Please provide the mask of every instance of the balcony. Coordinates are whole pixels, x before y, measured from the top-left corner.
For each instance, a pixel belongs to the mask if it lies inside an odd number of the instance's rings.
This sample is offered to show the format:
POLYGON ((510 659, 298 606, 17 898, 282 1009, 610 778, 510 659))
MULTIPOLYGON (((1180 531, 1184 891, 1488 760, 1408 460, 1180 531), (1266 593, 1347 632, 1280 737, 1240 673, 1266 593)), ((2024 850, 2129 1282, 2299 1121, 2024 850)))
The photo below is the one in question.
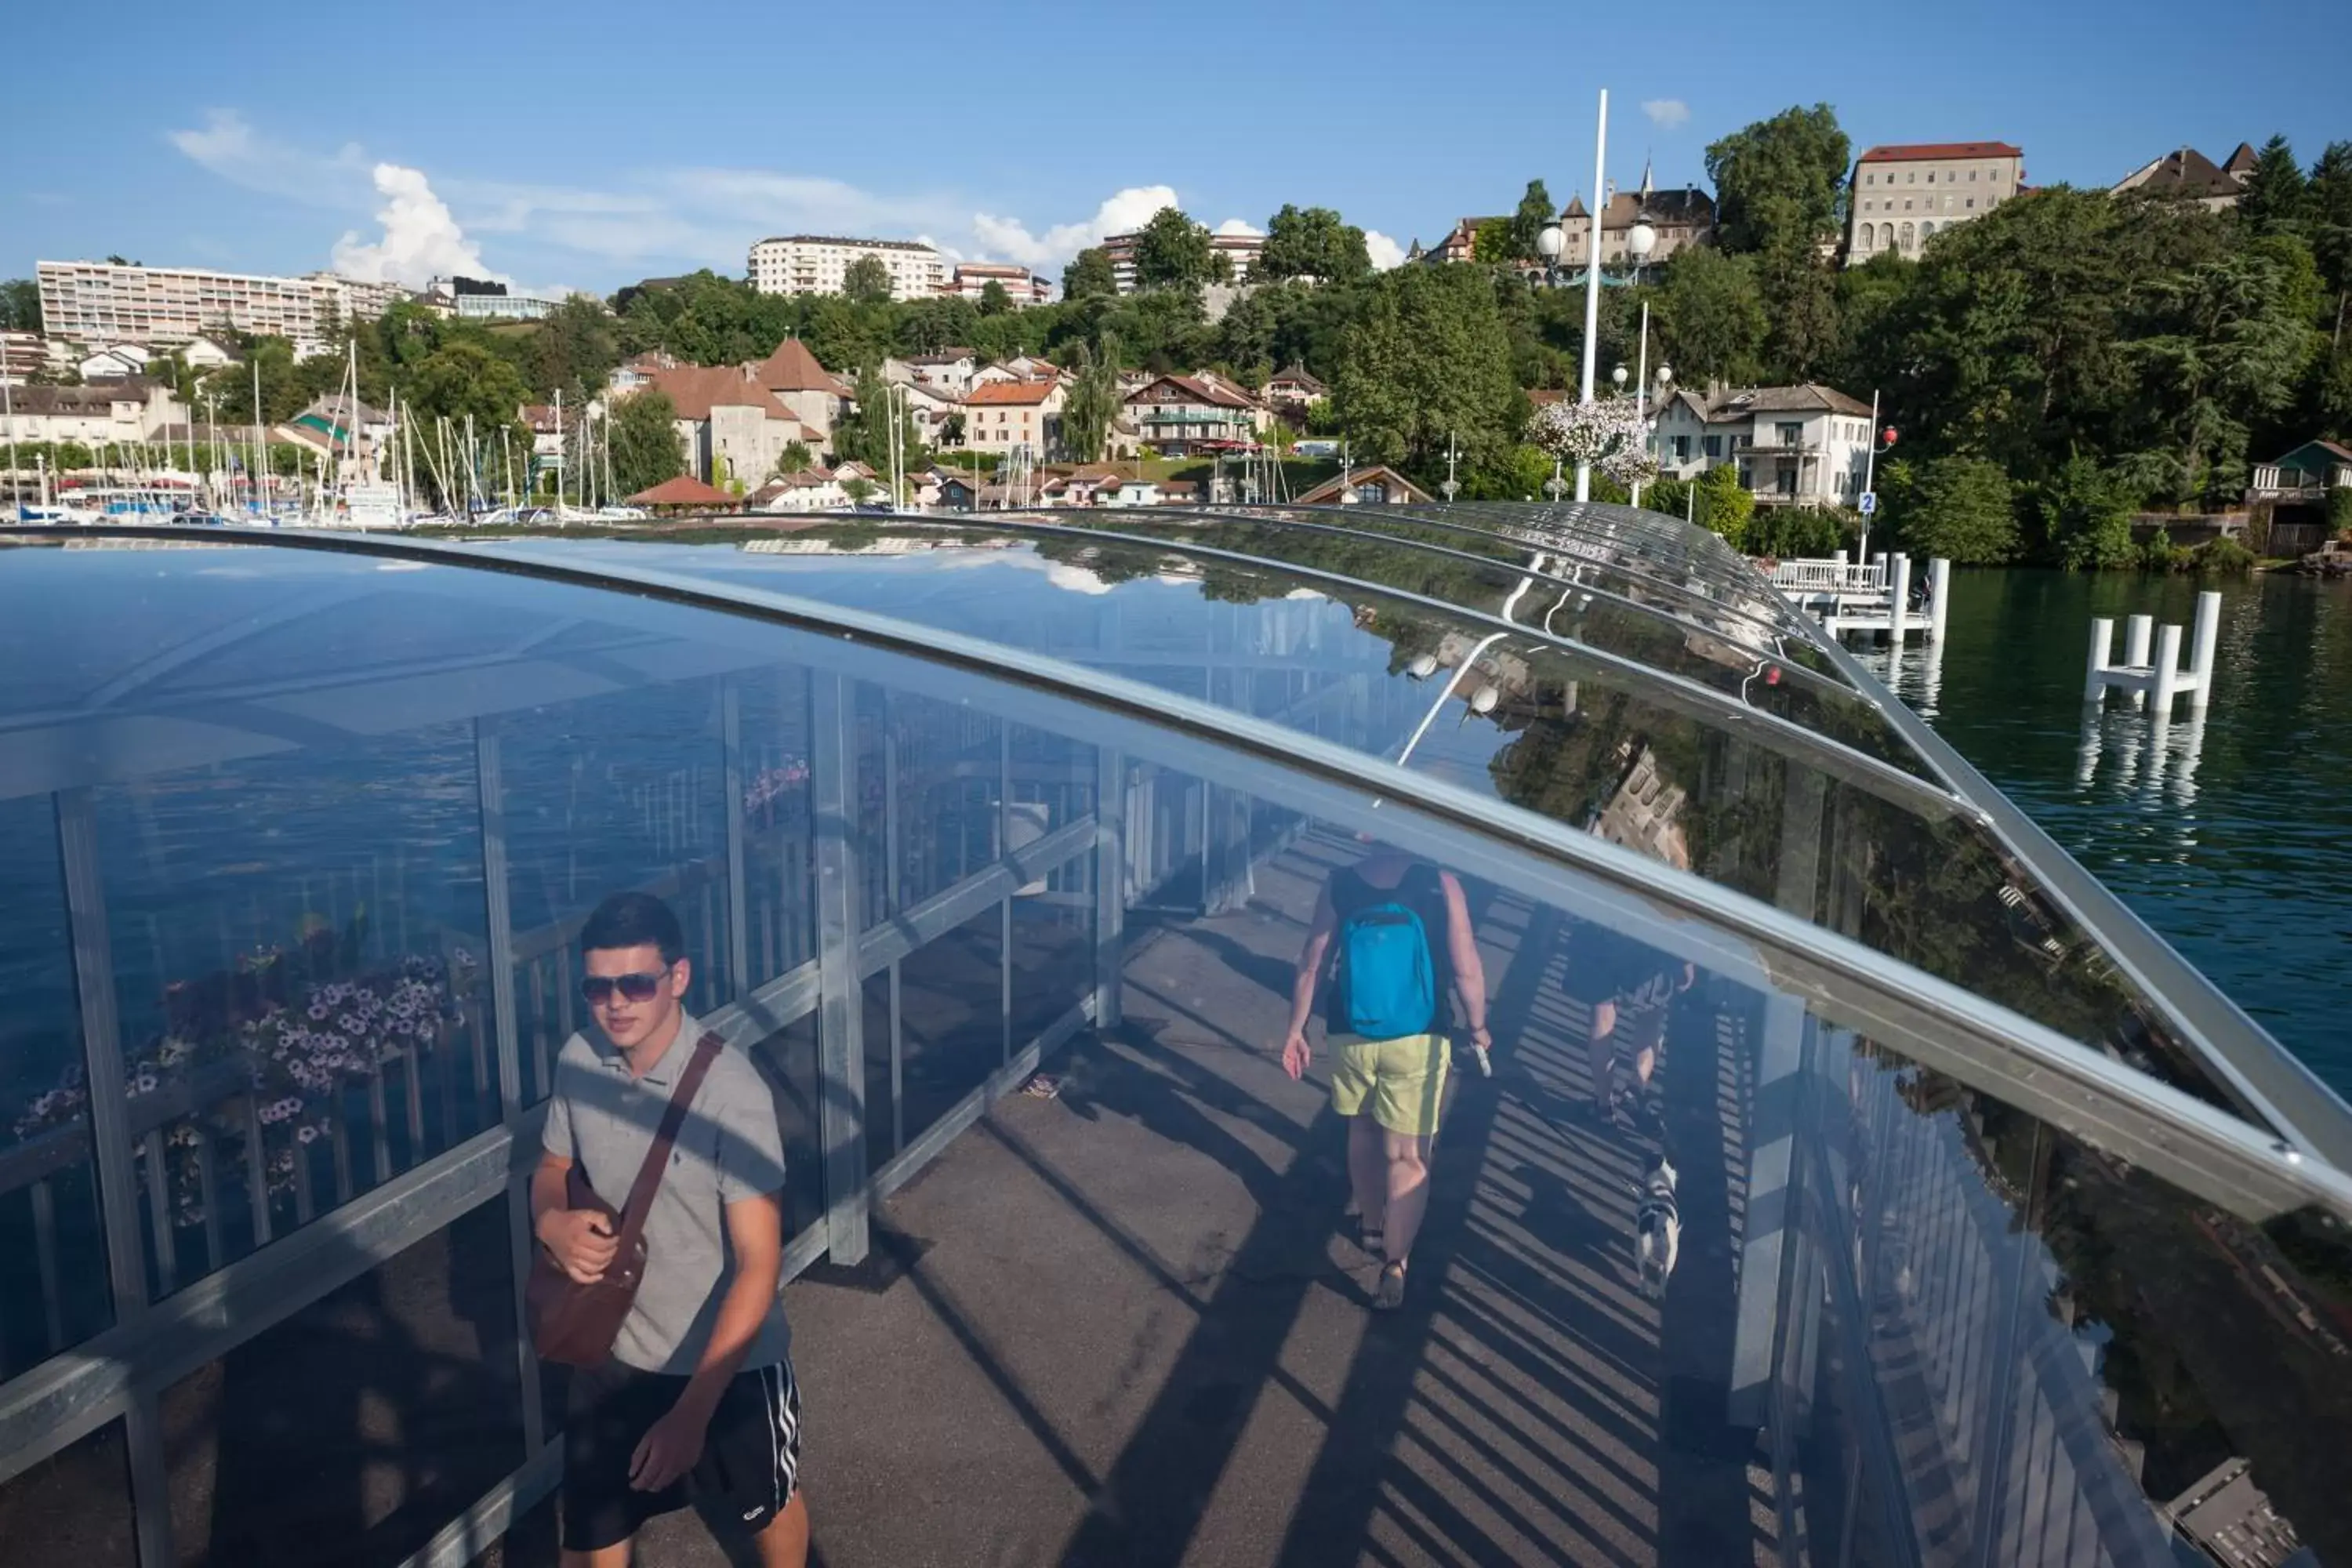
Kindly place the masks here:
MULTIPOLYGON (((2178 1562, 2247 1497, 2326 1562, 2348 1555, 2351 1116, 1706 532, 1626 507, 1128 512, 1091 538, 1054 519, 878 520, 793 553, 642 541, 438 544, 286 531, 18 530, 0 561, 0 951, 12 1002, 0 1025, 0 1564, 547 1562, 564 1378, 517 1333, 523 1203, 557 1050, 582 1026, 580 930, 608 892, 654 892, 685 925, 693 1012, 766 1075, 783 1148, 787 1307, 810 1415, 809 1500, 824 1563, 2178 1562), (1357 1244, 1322 1025, 1302 1081, 1278 1064, 1297 955, 1324 885, 1381 842, 1457 878, 1495 1044, 1489 1078, 1457 1048, 1402 1309, 1371 1310, 1380 1262, 1357 1244), (1663 1046, 1652 1095, 1616 1118, 1593 1109, 1595 1003, 1610 1001, 1623 1047, 1663 1046), (1635 1241, 1662 1160, 1674 1167, 1675 1261, 1635 1241)), ((649 1529, 644 1562, 722 1562, 691 1511, 649 1529)))

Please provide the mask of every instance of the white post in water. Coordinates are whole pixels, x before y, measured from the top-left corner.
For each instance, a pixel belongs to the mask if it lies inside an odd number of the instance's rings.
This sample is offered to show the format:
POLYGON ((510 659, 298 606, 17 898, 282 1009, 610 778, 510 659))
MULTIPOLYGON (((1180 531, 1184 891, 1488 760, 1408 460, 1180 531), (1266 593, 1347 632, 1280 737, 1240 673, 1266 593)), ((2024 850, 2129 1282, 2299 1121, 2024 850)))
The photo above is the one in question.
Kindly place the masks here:
POLYGON ((1928 635, 1931 640, 1939 642, 1944 638, 1947 623, 1951 562, 1946 558, 1933 558, 1929 564, 1930 615, 1928 635))
POLYGON ((2179 680, 2179 658, 2182 628, 2178 625, 2168 623, 2158 628, 2153 673, 2153 700, 2156 713, 2168 720, 2179 680))
POLYGON ((2210 703, 2217 645, 2221 596, 2216 590, 2200 593, 2194 617, 2190 672, 2192 682, 2189 697, 2191 712, 2201 712, 2210 703))
POLYGON ((1907 631, 1909 575, 1910 564, 1909 557, 1905 552, 1895 552, 1890 556, 1891 576, 1890 619, 1889 627, 1893 642, 1898 646, 1904 642, 1907 631))
MULTIPOLYGON (((2150 665, 2153 616, 2142 614, 2129 616, 2126 626, 2125 666, 2136 669, 2145 669, 2150 665)), ((2145 706, 2146 691, 2143 688, 2132 690, 2132 702, 2135 707, 2145 706)))
POLYGON ((2106 685, 2105 676, 2110 667, 2114 643, 2115 623, 2112 618, 2099 617, 2092 620, 2089 655, 2084 697, 2085 703, 2097 704, 2102 701, 2106 685))

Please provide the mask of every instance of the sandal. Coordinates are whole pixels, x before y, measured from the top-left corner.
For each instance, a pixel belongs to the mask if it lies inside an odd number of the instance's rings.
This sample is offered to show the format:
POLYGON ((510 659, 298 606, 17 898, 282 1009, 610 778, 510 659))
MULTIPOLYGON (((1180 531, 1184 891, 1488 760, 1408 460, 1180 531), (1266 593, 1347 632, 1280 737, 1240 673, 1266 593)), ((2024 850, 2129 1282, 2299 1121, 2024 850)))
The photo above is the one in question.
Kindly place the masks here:
POLYGON ((1405 1289, 1406 1264, 1402 1259, 1391 1259, 1384 1264, 1381 1273, 1373 1305, 1379 1310, 1394 1310, 1402 1306, 1405 1289))
POLYGON ((1384 1255, 1384 1229, 1380 1226, 1359 1226, 1358 1244, 1360 1249, 1370 1257, 1378 1258, 1384 1255))

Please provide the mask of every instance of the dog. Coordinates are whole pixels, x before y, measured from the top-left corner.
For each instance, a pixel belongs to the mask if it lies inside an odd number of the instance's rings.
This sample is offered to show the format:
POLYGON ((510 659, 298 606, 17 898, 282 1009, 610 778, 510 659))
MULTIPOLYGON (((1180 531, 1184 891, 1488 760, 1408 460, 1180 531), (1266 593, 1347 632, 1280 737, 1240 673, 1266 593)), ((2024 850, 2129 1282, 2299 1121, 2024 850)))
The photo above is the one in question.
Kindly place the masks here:
POLYGON ((1680 1230, 1676 1196, 1677 1173, 1668 1159, 1662 1157, 1644 1180, 1636 1222, 1636 1262, 1643 1292, 1653 1300, 1662 1299, 1677 1259, 1680 1230))

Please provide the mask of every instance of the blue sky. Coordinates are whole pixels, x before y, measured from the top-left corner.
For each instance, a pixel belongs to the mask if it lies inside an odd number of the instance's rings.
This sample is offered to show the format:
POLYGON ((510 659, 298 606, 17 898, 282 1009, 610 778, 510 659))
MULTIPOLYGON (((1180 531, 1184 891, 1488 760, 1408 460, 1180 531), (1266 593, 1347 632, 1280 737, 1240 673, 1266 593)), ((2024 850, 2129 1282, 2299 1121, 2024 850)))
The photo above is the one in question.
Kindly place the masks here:
POLYGON ((1507 209, 1538 174, 1559 200, 1590 184, 1596 89, 1612 93, 1611 175, 1631 184, 1650 155, 1661 184, 1702 182, 1708 142, 1792 103, 1832 102, 1854 143, 2004 138, 2024 146, 2030 181, 2105 184, 2183 142, 2213 155, 2284 131, 2306 163, 2330 138, 2352 138, 2352 100, 2282 75, 2294 38, 2340 35, 2336 6, 2248 0, 2221 11, 2165 0, 1859 6, 1660 5, 1512 5, 1480 0, 1151 6, 1033 0, 831 4, 307 6, 120 0, 96 13, 47 5, 15 22, 0 162, 0 277, 29 274, 34 260, 123 254, 144 261, 285 272, 330 266, 404 279, 461 268, 532 286, 596 289, 703 265, 739 275, 752 238, 806 230, 929 237, 960 254, 1057 268, 1076 246, 1150 214, 1168 188, 1201 221, 1260 226, 1283 201, 1331 205, 1393 244, 1436 239, 1462 215, 1507 209))

